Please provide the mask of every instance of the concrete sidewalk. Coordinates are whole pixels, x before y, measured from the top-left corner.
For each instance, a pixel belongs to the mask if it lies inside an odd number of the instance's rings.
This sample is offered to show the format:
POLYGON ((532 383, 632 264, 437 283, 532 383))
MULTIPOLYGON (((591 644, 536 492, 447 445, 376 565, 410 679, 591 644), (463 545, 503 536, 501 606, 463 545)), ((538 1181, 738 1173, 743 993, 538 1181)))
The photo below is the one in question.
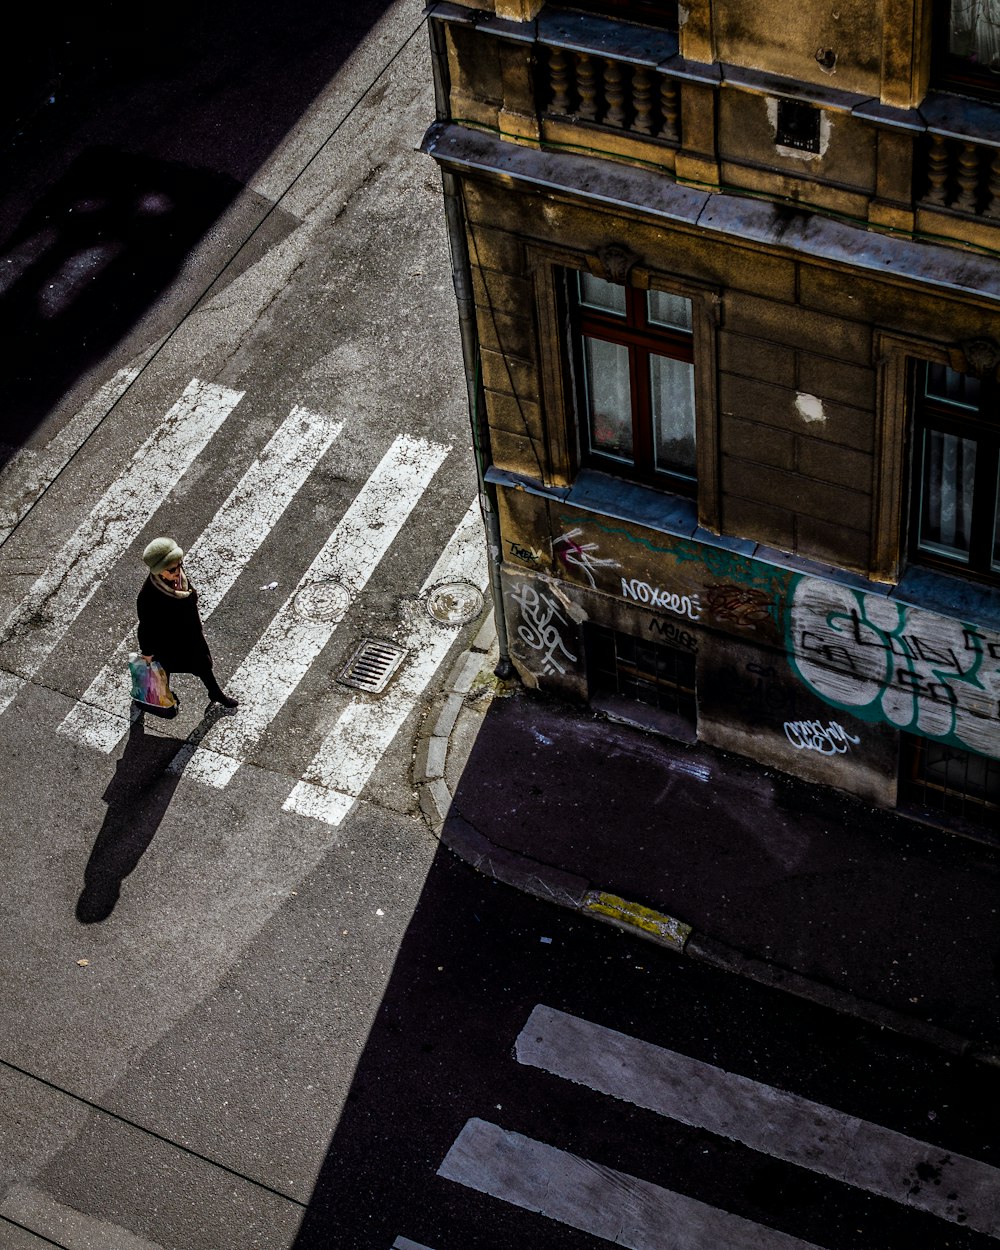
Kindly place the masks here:
POLYGON ((1000 925, 1000 851, 861 804, 845 793, 815 788, 703 746, 689 747, 538 696, 494 678, 495 634, 490 616, 469 651, 461 656, 423 723, 415 748, 414 777, 426 819, 445 845, 479 869, 522 890, 628 929, 683 953, 964 1055, 1000 1063, 1000 925))

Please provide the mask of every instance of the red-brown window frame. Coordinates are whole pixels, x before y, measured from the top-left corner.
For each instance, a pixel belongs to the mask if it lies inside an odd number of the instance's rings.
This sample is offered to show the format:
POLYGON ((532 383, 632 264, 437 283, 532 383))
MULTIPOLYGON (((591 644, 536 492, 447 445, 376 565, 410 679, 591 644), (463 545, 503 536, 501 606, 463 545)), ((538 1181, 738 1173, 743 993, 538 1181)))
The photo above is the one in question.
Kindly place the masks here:
POLYGON ((624 318, 583 304, 579 297, 578 274, 570 270, 568 281, 580 389, 581 439, 581 457, 584 464, 692 497, 697 496, 697 473, 692 477, 657 469, 655 461, 649 357, 653 354, 680 360, 694 365, 694 332, 649 325, 647 318, 647 290, 625 283, 626 311, 624 318), (590 448, 590 422, 583 361, 583 337, 589 337, 626 347, 628 351, 632 418, 632 464, 590 448))

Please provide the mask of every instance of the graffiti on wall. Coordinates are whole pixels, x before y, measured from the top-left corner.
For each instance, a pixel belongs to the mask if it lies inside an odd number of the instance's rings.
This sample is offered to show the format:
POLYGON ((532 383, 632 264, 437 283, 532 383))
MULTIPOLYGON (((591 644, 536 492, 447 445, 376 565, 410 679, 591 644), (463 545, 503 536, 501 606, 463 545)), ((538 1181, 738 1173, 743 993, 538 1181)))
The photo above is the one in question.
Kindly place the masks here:
POLYGON ((672 644, 693 652, 697 651, 697 637, 678 624, 668 619, 651 618, 648 623, 648 632, 672 644))
POLYGON ((601 558, 597 555, 600 546, 595 542, 583 543, 579 541, 583 536, 583 528, 576 526, 553 540, 553 550, 566 567, 576 567, 582 571, 592 589, 597 587, 593 571, 603 569, 620 569, 620 563, 612 558, 601 558))
POLYGON ((667 559, 666 567, 692 585, 670 590, 645 578, 621 576, 621 594, 628 600, 674 612, 691 620, 711 619, 748 631, 769 628, 772 634, 780 629, 784 596, 794 574, 730 550, 663 534, 656 542, 626 526, 561 515, 559 521, 568 528, 552 543, 566 567, 581 568, 591 588, 598 588, 599 570, 614 570, 623 568, 618 560, 597 557, 598 543, 582 541, 593 530, 667 559))
POLYGON ((784 732, 787 739, 794 749, 810 751, 825 755, 844 754, 853 746, 860 744, 860 737, 849 734, 837 721, 822 722, 818 720, 809 721, 784 721, 784 732))
POLYGON ((578 657, 566 646, 561 630, 570 627, 556 600, 546 592, 540 591, 528 583, 523 583, 511 592, 511 597, 520 610, 521 620, 517 633, 522 642, 540 657, 542 675, 565 674, 566 670, 560 659, 576 663, 578 657))
POLYGON ((767 622, 771 618, 776 605, 765 591, 751 587, 736 585, 713 585, 707 588, 707 607, 709 612, 717 621, 728 622, 741 629, 752 629, 767 622))
POLYGON ((648 582, 621 577, 621 593, 623 598, 668 611, 695 621, 699 620, 701 612, 701 604, 697 593, 690 595, 666 590, 661 587, 651 586, 648 582))
POLYGON ((813 578, 801 577, 793 588, 788 615, 790 663, 806 685, 829 705, 848 710, 863 720, 877 721, 989 755, 1000 756, 1000 637, 898 602, 813 578))
POLYGON ((508 540, 508 544, 511 554, 516 558, 526 563, 537 564, 542 560, 542 553, 534 548, 523 546, 512 540, 508 540))
MULTIPOLYGON (((772 724, 775 713, 795 726, 816 712, 807 705, 812 695, 869 723, 879 723, 1000 759, 1000 635, 873 593, 774 566, 745 552, 643 530, 605 518, 600 521, 567 513, 559 517, 562 530, 552 549, 569 574, 589 587, 666 615, 648 624, 648 631, 689 650, 697 650, 697 630, 682 630, 687 621, 783 647, 788 660, 778 659, 779 671, 764 673, 768 665, 751 665, 729 692, 730 703, 748 718, 772 724), (804 693, 804 705, 793 694, 796 687, 804 693)), ((525 613, 525 627, 550 672, 563 672, 563 662, 576 659, 562 641, 565 619, 547 594, 525 613)), ((845 749, 819 753, 842 754, 857 744, 844 737, 845 749)))

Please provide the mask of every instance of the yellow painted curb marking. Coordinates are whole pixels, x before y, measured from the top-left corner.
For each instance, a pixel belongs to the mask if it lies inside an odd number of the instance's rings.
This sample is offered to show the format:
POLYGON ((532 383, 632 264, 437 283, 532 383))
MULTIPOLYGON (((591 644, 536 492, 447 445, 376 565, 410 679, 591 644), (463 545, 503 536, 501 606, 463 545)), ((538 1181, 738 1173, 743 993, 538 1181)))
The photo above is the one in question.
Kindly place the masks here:
POLYGON ((591 890, 585 895, 582 906, 584 910, 604 915, 622 924, 651 934, 670 946, 682 951, 692 932, 693 927, 675 918, 606 892, 591 890))

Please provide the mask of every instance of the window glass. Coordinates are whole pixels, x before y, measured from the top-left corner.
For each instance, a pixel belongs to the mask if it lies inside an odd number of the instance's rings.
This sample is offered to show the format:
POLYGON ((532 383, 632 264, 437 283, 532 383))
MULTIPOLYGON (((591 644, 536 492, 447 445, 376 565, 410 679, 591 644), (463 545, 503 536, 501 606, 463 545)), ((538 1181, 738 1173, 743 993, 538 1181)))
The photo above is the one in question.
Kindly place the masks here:
POLYGON ((923 441, 922 495, 920 513, 918 546, 923 550, 965 561, 969 557, 976 460, 976 441, 931 429, 926 429, 923 441))
POLYGON ((952 55, 983 71, 1000 75, 1000 5, 994 0, 951 0, 950 9, 949 47, 952 55))
POLYGON ((647 294, 647 312, 650 324, 690 331, 692 323, 691 300, 685 297, 663 291, 649 290, 647 294))
POLYGON ((629 352, 627 346, 588 337, 583 340, 588 408, 590 447, 592 451, 630 461, 633 456, 632 410, 629 359, 629 352))
POLYGON ((654 432, 655 466, 657 470, 671 472, 693 479, 696 474, 695 445, 694 367, 691 363, 654 354, 650 354, 651 403, 654 432))
POLYGON ((971 375, 959 373, 942 364, 928 364, 926 371, 925 392, 928 397, 940 402, 953 406, 976 410, 979 406, 981 389, 979 380, 971 375))
POLYGON ((579 272, 579 295, 580 301, 583 305, 624 317, 626 311, 626 292, 624 286, 608 282, 589 273, 579 272))

